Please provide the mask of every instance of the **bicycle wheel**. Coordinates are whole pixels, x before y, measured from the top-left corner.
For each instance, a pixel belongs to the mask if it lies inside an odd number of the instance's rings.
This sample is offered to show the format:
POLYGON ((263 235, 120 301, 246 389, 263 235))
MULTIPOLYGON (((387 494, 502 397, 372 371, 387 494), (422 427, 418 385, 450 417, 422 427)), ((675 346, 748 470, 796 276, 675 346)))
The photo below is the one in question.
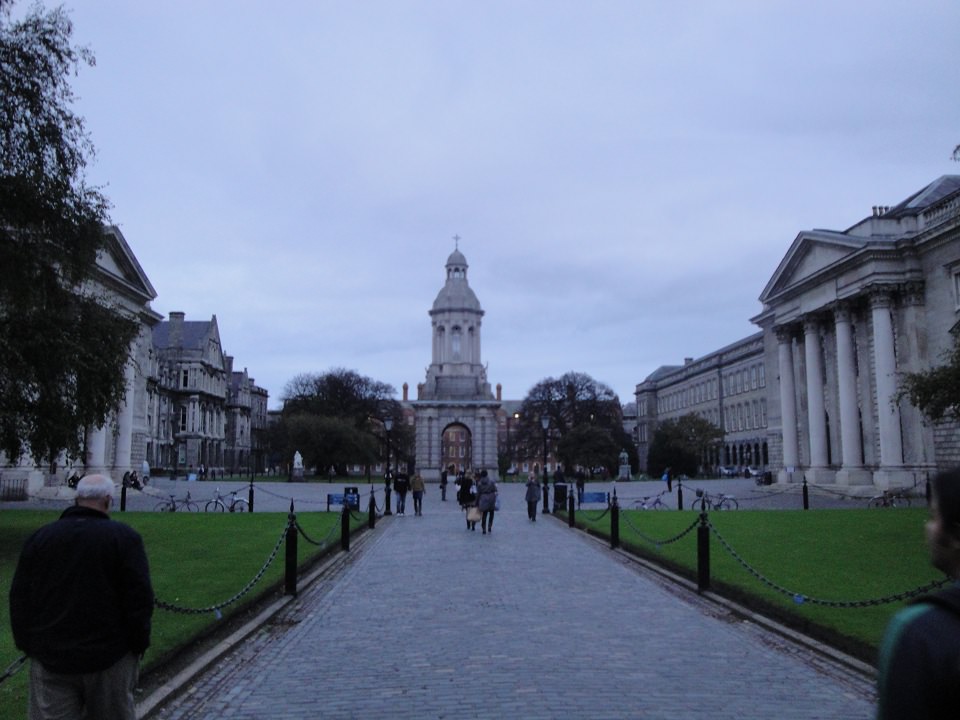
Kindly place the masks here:
POLYGON ((182 511, 199 512, 199 508, 198 504, 192 501, 183 501, 178 505, 178 509, 182 511))
POLYGON ((886 506, 885 498, 881 496, 877 496, 870 499, 867 506, 869 508, 881 508, 886 506))
POLYGON ((207 502, 204 508, 205 512, 211 512, 215 511, 224 512, 225 508, 224 504, 220 500, 216 499, 207 502))
POLYGON ((718 509, 734 510, 738 509, 738 502, 735 498, 729 497, 725 497, 718 503, 717 508, 718 509))
POLYGON ((911 507, 911 502, 909 497, 905 496, 898 496, 894 502, 894 507, 911 507))
POLYGON ((170 511, 170 503, 167 501, 163 501, 158 503, 154 507, 154 511, 165 512, 170 511))
POLYGON ((667 510, 671 509, 662 501, 658 500, 652 505, 652 509, 659 510, 667 510))
POLYGON ((245 513, 249 511, 249 504, 247 500, 242 499, 238 498, 231 506, 230 511, 232 512, 245 513))
POLYGON ((704 512, 705 506, 703 498, 696 498, 691 505, 691 510, 699 512, 704 512))

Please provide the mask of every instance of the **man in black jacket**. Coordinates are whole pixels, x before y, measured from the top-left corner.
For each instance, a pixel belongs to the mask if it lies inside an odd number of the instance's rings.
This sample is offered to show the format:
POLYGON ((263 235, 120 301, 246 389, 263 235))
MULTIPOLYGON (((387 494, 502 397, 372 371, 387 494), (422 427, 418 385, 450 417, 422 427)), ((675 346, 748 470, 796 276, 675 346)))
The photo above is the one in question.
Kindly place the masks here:
POLYGON ((79 480, 75 505, 64 511, 58 520, 36 531, 24 545, 10 589, 10 616, 15 644, 31 658, 30 681, 30 718, 75 717, 135 719, 133 692, 137 683, 139 659, 149 645, 154 599, 143 542, 139 534, 130 527, 110 519, 108 513, 113 499, 114 483, 104 475, 91 475, 79 480))

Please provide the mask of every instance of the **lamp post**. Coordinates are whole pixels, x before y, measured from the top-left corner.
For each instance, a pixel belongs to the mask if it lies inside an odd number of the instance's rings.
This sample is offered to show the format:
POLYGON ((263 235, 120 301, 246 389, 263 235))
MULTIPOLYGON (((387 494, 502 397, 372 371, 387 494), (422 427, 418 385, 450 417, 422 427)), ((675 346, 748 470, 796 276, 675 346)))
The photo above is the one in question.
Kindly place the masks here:
POLYGON ((549 492, 547 466, 548 449, 547 444, 548 430, 550 423, 549 415, 543 414, 540 419, 541 425, 543 429, 543 463, 542 467, 543 471, 543 514, 549 513, 549 492))
POLYGON ((385 506, 384 515, 392 515, 391 508, 391 485, 392 477, 390 461, 391 457, 391 432, 393 425, 393 420, 390 416, 383 420, 383 424, 386 431, 387 451, 385 477, 385 506))

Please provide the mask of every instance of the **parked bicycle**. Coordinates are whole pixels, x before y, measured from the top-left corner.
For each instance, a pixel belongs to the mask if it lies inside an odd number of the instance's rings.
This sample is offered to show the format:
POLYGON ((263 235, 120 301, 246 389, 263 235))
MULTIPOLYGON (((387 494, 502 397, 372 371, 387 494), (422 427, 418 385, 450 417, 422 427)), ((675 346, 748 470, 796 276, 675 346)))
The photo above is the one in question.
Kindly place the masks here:
POLYGON ((738 502, 734 496, 721 493, 712 495, 700 489, 696 489, 696 498, 692 504, 692 509, 696 511, 723 510, 735 510, 739 507, 738 502))
POLYGON ((205 504, 205 512, 222 512, 226 511, 233 512, 247 512, 249 509, 249 504, 247 500, 242 497, 238 497, 238 490, 231 491, 229 497, 222 495, 218 486, 215 491, 216 496, 205 504))
POLYGON ((636 500, 635 500, 633 504, 636 509, 645 510, 666 510, 670 509, 667 504, 662 501, 659 495, 656 496, 646 497, 636 500))
POLYGON ((881 495, 874 496, 868 501, 867 508, 894 507, 910 507, 911 501, 904 490, 884 490, 881 495))
POLYGON ((193 512, 199 512, 199 507, 197 503, 193 501, 188 490, 185 498, 178 499, 171 493, 169 500, 164 500, 158 503, 154 508, 155 511, 166 512, 186 511, 193 512))

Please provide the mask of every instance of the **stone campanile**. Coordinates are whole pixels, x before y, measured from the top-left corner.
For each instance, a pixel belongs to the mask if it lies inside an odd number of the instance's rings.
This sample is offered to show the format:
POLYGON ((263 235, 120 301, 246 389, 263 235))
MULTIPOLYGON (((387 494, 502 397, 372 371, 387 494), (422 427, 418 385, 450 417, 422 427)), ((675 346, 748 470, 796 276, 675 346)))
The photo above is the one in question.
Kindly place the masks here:
POLYGON ((415 402, 417 469, 425 479, 438 480, 442 469, 452 464, 456 469, 485 470, 495 477, 497 473, 497 432, 496 415, 499 405, 492 392, 481 357, 481 329, 484 312, 467 279, 468 264, 464 255, 457 249, 447 258, 445 283, 436 297, 430 311, 432 344, 431 361, 415 402))

